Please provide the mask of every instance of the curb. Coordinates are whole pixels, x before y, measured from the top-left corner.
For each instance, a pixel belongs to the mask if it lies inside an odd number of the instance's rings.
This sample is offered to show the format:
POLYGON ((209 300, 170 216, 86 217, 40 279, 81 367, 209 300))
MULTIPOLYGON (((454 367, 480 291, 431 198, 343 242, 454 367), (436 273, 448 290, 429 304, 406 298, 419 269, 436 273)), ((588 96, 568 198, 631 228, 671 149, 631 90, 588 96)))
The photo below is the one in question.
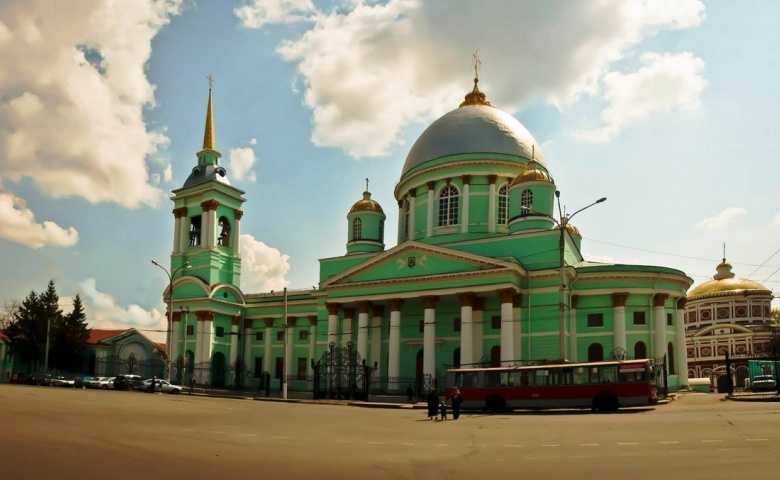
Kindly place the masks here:
POLYGON ((735 401, 742 402, 780 402, 780 395, 764 396, 742 396, 726 395, 725 400, 735 401))

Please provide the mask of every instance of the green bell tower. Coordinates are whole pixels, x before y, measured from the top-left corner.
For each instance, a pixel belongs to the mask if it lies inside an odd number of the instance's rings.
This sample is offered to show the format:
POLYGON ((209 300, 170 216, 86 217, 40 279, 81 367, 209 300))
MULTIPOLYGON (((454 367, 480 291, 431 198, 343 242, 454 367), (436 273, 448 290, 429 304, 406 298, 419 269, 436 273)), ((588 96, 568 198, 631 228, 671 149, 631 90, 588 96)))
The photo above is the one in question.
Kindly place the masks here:
POLYGON ((228 283, 240 288, 240 222, 243 212, 244 192, 230 185, 225 168, 220 165, 221 154, 216 148, 216 141, 212 94, 212 81, 210 76, 204 136, 202 149, 197 153, 197 164, 193 169, 182 187, 173 191, 172 199, 174 203, 173 214, 175 218, 173 248, 170 265, 174 270, 188 261, 191 266, 187 274, 199 278, 211 286, 222 283, 228 283))
POLYGON ((354 204, 348 213, 347 254, 368 253, 380 252, 384 250, 384 224, 386 217, 380 204, 371 198, 371 194, 368 190, 368 179, 366 179, 366 188, 361 199, 354 204))

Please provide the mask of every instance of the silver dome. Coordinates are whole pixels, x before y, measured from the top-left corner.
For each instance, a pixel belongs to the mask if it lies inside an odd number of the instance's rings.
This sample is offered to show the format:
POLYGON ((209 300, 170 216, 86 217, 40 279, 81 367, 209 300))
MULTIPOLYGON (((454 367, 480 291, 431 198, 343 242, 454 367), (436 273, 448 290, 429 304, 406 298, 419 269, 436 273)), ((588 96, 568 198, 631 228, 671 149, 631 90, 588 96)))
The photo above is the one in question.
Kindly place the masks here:
POLYGON ((464 105, 446 114, 431 124, 414 143, 406 159, 402 172, 402 177, 412 169, 430 160, 450 155, 469 153, 494 153, 516 155, 530 159, 532 154, 532 146, 535 145, 535 157, 538 162, 544 164, 544 160, 538 145, 526 128, 513 116, 503 111, 488 105, 464 105))

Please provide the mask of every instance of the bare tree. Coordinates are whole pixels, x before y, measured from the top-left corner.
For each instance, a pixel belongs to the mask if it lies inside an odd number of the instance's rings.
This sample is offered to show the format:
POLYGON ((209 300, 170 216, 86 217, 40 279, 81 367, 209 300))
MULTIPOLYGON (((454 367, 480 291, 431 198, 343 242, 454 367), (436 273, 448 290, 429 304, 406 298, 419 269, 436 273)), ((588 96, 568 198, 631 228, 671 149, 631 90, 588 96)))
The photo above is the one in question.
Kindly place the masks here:
POLYGON ((17 300, 8 300, 3 303, 2 307, 0 307, 0 331, 5 330, 10 324, 12 322, 15 315, 18 312, 20 304, 17 300))

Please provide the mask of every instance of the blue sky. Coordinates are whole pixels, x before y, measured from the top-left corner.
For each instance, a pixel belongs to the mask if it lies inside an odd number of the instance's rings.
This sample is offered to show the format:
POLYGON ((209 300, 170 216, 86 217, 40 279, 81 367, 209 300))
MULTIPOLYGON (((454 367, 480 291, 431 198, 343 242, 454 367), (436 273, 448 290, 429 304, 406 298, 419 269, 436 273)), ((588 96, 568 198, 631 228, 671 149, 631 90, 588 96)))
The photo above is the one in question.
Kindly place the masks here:
POLYGON ((570 210, 605 195, 610 200, 577 218, 587 259, 665 265, 684 269, 698 284, 713 274, 724 241, 737 274, 765 282, 778 293, 780 253, 755 272, 755 267, 780 248, 778 133, 774 118, 779 108, 780 61, 777 3, 696 2, 624 2, 599 10, 594 4, 494 2, 476 23, 467 2, 310 2, 306 0, 199 1, 149 0, 109 9, 102 0, 89 0, 71 12, 49 12, 44 2, 9 2, 0 7, 0 60, 6 65, 26 65, 14 78, 0 71, 0 218, 1 301, 19 298, 54 278, 63 296, 86 295, 96 325, 136 324, 149 329, 159 324, 164 280, 148 259, 168 260, 172 241, 171 203, 163 194, 181 184, 191 169, 202 140, 208 73, 214 73, 217 142, 233 184, 247 191, 242 233, 252 235, 257 262, 251 288, 309 287, 317 283, 318 259, 345 253, 346 211, 360 195, 365 177, 387 213, 387 238, 395 238, 397 208, 392 192, 408 149, 425 126, 457 103, 470 87, 472 50, 479 47, 483 59, 481 86, 495 105, 515 114, 542 145, 547 162, 570 210), (242 181, 236 177, 230 154, 235 148, 235 158, 256 159, 242 181), (73 30, 64 32, 55 25, 72 15, 73 30), (101 12, 110 16, 109 27, 95 20, 101 12), (78 58, 85 45, 99 54, 78 58))

